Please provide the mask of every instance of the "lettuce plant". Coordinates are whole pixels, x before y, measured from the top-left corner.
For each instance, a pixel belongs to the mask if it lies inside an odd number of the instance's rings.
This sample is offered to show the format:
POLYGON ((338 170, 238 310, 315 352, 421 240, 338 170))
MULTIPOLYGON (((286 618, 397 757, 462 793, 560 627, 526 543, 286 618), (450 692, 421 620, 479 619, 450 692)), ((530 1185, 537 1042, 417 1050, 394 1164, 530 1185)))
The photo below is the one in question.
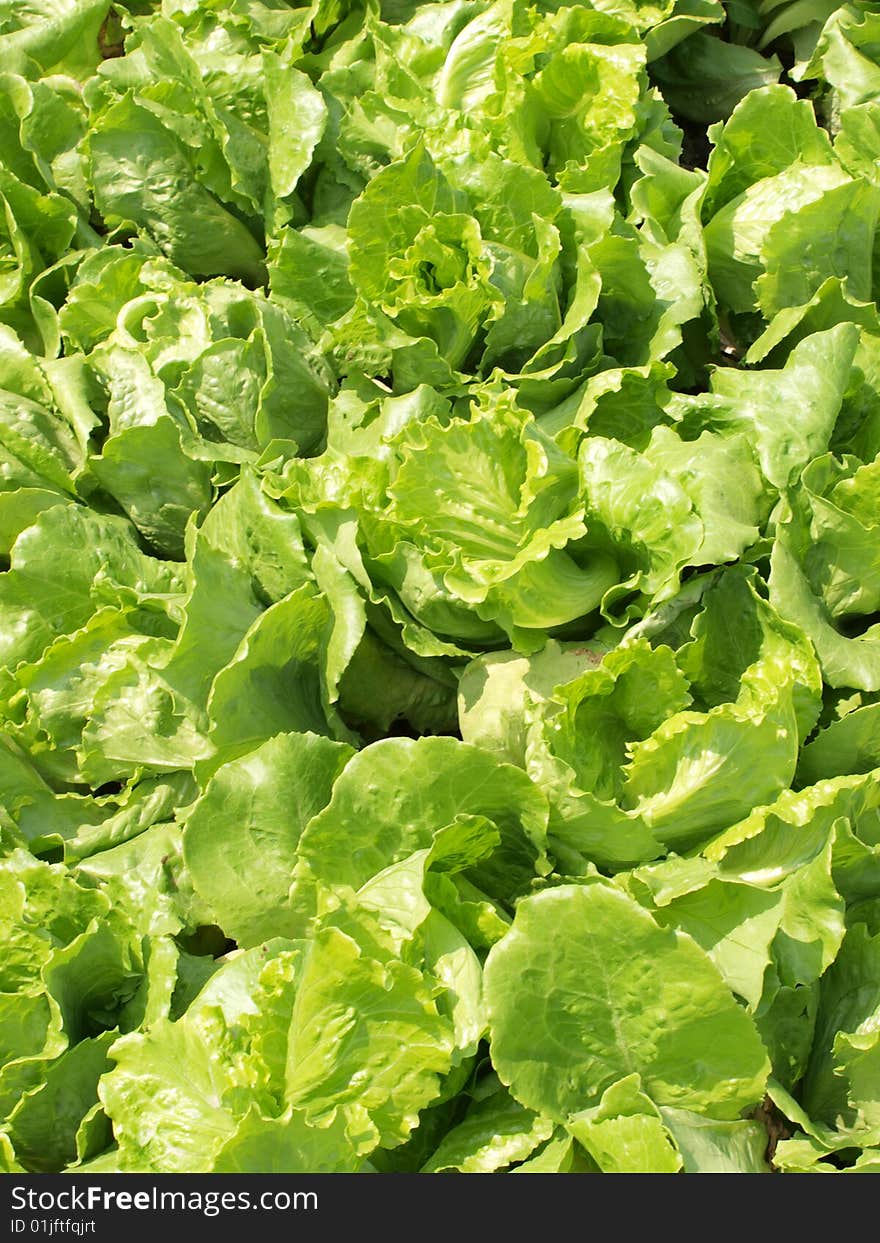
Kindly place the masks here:
POLYGON ((827 0, 437 0, 136 0, 34 0, 0 23, 0 918, 0 1170, 48 1172, 859 1172, 880 1170, 880 284, 880 28, 873 4, 827 0))

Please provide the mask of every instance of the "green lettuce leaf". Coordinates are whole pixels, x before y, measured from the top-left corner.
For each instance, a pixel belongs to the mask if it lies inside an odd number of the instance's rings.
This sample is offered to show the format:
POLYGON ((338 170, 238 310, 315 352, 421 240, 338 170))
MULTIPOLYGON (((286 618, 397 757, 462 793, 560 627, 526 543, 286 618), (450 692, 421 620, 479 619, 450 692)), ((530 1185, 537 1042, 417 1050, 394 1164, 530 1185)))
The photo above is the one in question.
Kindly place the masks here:
POLYGON ((760 1099, 770 1064, 749 1016, 739 1008, 710 960, 687 934, 660 929, 648 913, 612 886, 597 883, 556 888, 521 903, 510 934, 490 953, 485 972, 494 1065, 515 1096, 528 1106, 564 1120, 634 1072, 640 1074, 644 1093, 653 1103, 691 1110, 710 1118, 732 1120, 760 1099), (547 921, 572 935, 547 937, 547 921), (556 1033, 566 1031, 565 1046, 561 1050, 556 1033))
POLYGON ((184 856, 195 890, 223 929, 245 948, 293 929, 285 929, 285 916, 300 832, 330 800, 333 784, 352 752, 347 746, 307 733, 280 734, 239 759, 220 766, 189 814, 184 835, 184 856))

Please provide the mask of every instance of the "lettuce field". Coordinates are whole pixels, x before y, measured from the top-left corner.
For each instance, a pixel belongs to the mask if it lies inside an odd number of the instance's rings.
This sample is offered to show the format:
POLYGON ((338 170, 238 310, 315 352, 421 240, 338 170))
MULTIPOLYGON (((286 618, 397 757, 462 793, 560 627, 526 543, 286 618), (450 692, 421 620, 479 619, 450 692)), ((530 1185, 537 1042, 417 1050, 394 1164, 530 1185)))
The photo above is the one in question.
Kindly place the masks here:
POLYGON ((443 0, 5 0, 0 16, 0 1168, 10 1172, 880 1172, 880 9, 861 0, 443 0))

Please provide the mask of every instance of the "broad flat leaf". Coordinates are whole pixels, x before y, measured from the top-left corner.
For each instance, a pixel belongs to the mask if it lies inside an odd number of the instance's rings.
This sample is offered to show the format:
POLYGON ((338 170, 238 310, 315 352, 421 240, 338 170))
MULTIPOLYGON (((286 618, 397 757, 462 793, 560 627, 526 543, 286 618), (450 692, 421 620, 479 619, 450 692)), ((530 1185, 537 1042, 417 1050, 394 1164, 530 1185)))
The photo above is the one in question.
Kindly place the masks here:
POLYGON ((492 897, 526 887, 531 877, 547 867, 542 863, 547 810, 545 801, 521 770, 502 764, 483 751, 448 738, 425 738, 417 741, 390 739, 369 746, 352 759, 335 784, 330 804, 305 827, 298 852, 311 873, 329 883, 359 886, 383 868, 432 843, 435 834, 461 815, 482 816, 496 824, 501 834, 500 846, 490 859, 474 868, 469 875, 492 897))
POLYGON ((309 733, 283 733, 218 769, 188 818, 184 836, 184 856, 197 892, 214 914, 216 922, 245 947, 285 933, 290 888, 300 834, 307 823, 330 800, 333 784, 352 752, 349 747, 309 733))
POLYGON ((708 957, 686 933, 660 929, 650 915, 622 893, 601 882, 584 886, 562 886, 521 902, 511 931, 490 953, 485 972, 493 1061, 501 1077, 524 1105, 563 1119, 595 1100, 617 1080, 638 1072, 646 1095, 657 1104, 689 1109, 720 1119, 735 1118, 761 1096, 769 1064, 751 1020, 735 1001, 708 957))

